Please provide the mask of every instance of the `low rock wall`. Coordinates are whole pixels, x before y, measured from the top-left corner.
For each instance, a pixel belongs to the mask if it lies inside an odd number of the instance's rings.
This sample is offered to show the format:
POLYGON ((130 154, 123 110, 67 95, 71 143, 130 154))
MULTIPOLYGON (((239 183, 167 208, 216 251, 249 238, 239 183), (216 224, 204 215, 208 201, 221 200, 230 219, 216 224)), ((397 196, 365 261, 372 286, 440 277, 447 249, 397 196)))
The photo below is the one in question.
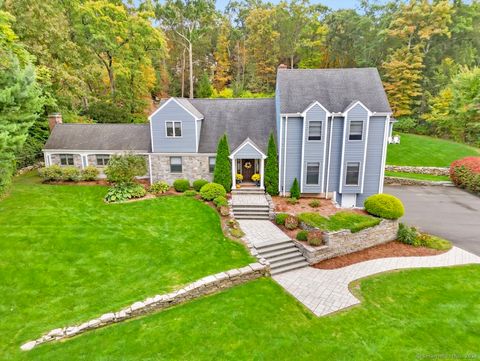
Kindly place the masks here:
POLYGON ((395 185, 418 186, 439 186, 452 185, 452 183, 448 181, 430 181, 398 177, 392 177, 386 176, 384 179, 384 184, 389 185, 395 185))
POLYGON ((441 175, 448 176, 449 174, 449 168, 447 167, 430 167, 408 166, 402 166, 390 165, 386 165, 385 169, 386 171, 401 172, 413 173, 420 174, 441 175))

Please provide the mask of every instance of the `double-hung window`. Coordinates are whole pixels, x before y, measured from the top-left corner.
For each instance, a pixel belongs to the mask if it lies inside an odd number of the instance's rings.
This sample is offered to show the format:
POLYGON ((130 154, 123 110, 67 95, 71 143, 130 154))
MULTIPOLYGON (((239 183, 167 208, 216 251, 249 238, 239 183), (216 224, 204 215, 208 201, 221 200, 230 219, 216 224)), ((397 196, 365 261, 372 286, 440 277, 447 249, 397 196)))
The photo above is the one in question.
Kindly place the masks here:
POLYGON ((110 155, 106 154, 97 154, 96 157, 96 162, 97 166, 107 166, 109 161, 110 155))
POLYGON ((209 171, 210 173, 214 173, 216 160, 216 157, 209 157, 209 171))
POLYGON ((306 184, 309 185, 315 185, 319 184, 319 179, 320 163, 307 163, 307 169, 306 184))
POLYGON ((181 173, 182 171, 182 157, 170 157, 170 172, 173 173, 181 173))
POLYGON ((349 127, 349 140, 362 140, 363 138, 363 121, 351 121, 349 127))
POLYGON ((73 166, 74 164, 74 158, 72 154, 60 154, 60 164, 63 166, 73 166))
POLYGON ((358 162, 347 162, 346 167, 346 179, 345 184, 348 186, 357 186, 359 183, 360 163, 358 162))
POLYGON ((309 124, 308 131, 308 140, 310 141, 314 140, 321 141, 322 137, 322 122, 320 121, 309 121, 308 126, 309 124))
POLYGON ((182 123, 179 121, 167 121, 166 124, 166 136, 169 137, 181 137, 182 135, 182 123))

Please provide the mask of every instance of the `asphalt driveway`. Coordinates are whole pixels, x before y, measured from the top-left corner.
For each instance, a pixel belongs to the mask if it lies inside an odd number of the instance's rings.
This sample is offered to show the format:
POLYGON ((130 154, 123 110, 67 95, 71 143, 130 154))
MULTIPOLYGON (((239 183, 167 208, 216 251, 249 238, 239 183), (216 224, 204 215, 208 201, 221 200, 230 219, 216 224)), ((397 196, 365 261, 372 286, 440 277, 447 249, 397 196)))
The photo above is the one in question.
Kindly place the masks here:
POLYGON ((405 216, 401 219, 405 223, 419 227, 423 231, 437 235, 450 240, 456 245, 475 254, 480 255, 480 197, 475 196, 455 187, 437 186, 385 186, 384 192, 395 195, 402 200, 405 206, 405 216))

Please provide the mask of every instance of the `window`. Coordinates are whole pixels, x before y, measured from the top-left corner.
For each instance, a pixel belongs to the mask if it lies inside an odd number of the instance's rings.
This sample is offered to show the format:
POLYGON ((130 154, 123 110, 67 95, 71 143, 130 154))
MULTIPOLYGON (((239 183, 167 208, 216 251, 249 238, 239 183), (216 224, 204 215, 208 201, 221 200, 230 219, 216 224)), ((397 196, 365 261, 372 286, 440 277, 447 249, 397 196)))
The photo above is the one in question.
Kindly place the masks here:
POLYGON ((355 186, 359 184, 359 179, 360 163, 358 162, 348 162, 346 166, 346 180, 345 184, 347 185, 351 185, 355 186))
POLYGON ((209 171, 210 173, 214 173, 216 160, 216 157, 209 157, 209 171))
POLYGON ((182 135, 182 126, 180 121, 167 121, 166 124, 166 136, 169 137, 181 137, 182 135))
POLYGON ((182 158, 180 157, 170 157, 170 169, 171 173, 181 173, 182 171, 182 158))
POLYGON ((349 140, 362 140, 363 134, 363 121, 351 121, 350 123, 349 136, 349 140))
POLYGON ((72 154, 60 154, 60 164, 63 166, 73 166, 74 164, 74 158, 72 154))
POLYGON ((109 161, 110 155, 103 154, 100 154, 96 155, 96 162, 97 166, 107 166, 109 161))
POLYGON ((308 136, 308 140, 321 140, 322 136, 322 122, 320 121, 310 121, 309 124, 308 136))
POLYGON ((319 183, 319 177, 320 163, 307 163, 307 171, 306 184, 309 185, 315 185, 319 183))

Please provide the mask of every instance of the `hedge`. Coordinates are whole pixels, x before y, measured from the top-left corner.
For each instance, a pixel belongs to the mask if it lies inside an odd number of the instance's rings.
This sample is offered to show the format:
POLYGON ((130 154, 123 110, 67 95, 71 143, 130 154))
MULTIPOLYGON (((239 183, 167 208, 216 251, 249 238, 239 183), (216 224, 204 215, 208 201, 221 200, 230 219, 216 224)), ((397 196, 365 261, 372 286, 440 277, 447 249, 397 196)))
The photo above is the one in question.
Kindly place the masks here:
POLYGON ((404 215, 404 207, 402 202, 396 197, 392 195, 386 194, 377 194, 369 197, 365 200, 364 205, 366 211, 371 214, 380 217, 388 219, 398 219, 404 215))
POLYGON ((467 157, 455 161, 451 163, 450 170, 450 176, 453 183, 457 186, 468 190, 474 193, 480 193, 480 157, 467 157))
POLYGON ((176 179, 173 184, 174 189, 178 192, 184 192, 190 188, 190 183, 188 179, 176 179))

